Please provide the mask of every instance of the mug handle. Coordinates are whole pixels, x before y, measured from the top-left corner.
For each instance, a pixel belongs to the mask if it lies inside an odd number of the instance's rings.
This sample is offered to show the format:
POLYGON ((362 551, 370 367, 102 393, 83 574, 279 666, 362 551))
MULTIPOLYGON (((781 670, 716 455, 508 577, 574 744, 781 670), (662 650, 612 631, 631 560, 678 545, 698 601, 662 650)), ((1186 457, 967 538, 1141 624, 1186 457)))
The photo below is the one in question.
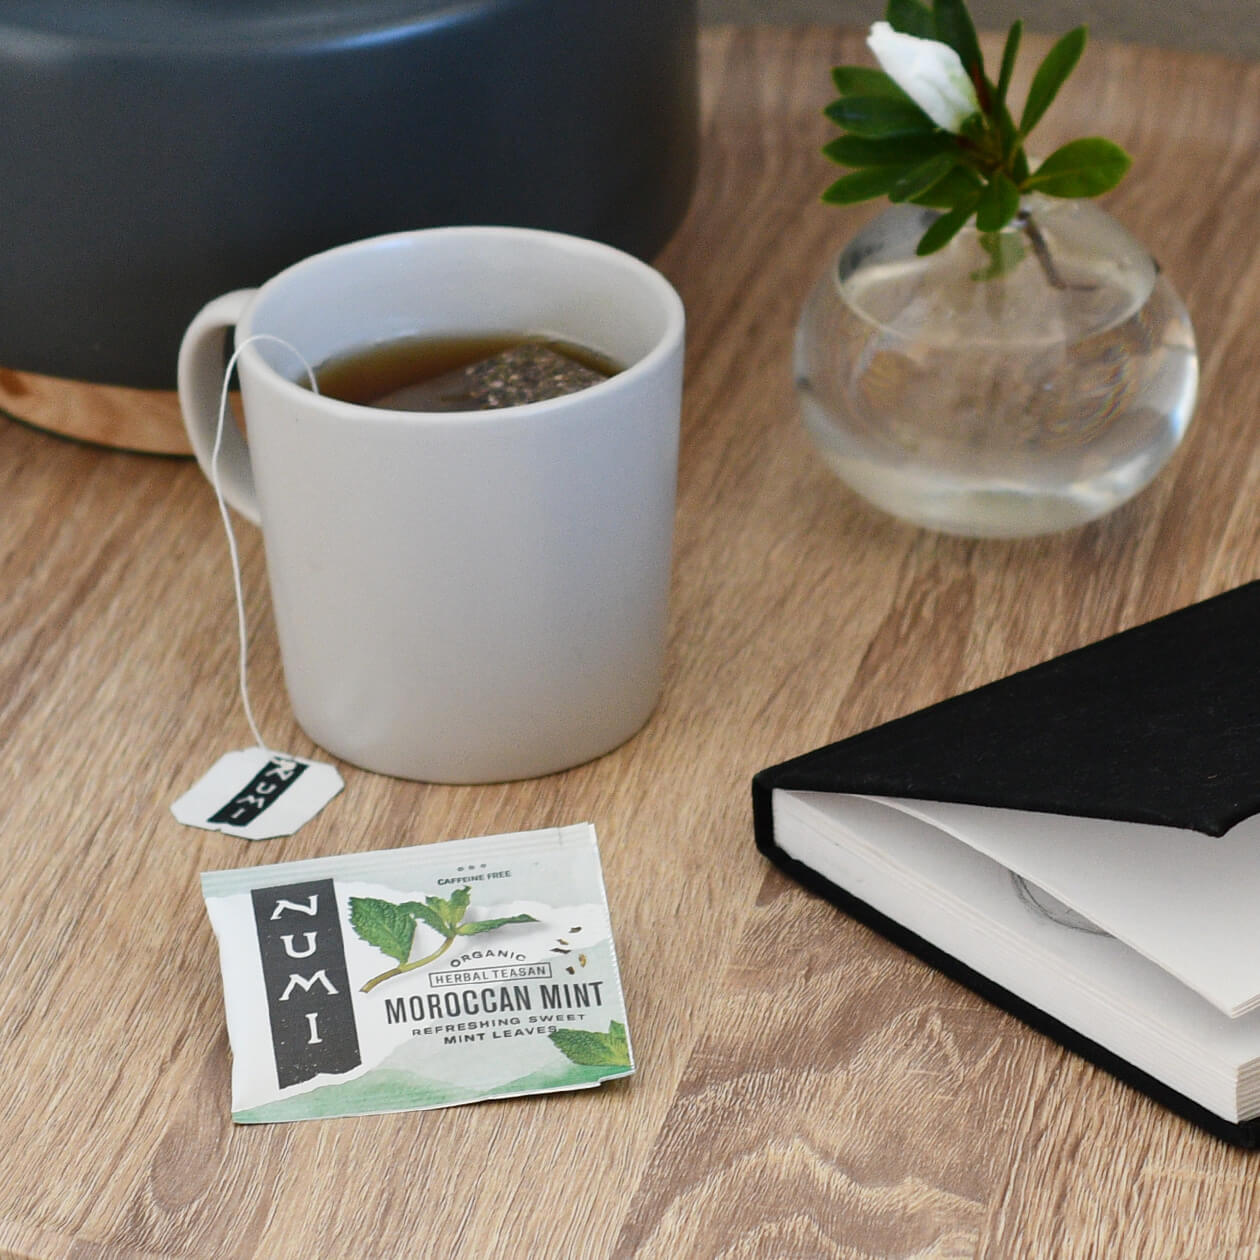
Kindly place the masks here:
MULTIPOLYGON (((209 303, 196 315, 183 337, 178 357, 177 388, 182 417, 197 461, 206 477, 214 482, 212 463, 226 360, 227 334, 243 315, 257 289, 242 289, 220 296, 209 303)), ((225 500, 251 523, 260 524, 260 517, 247 445, 238 426, 229 414, 225 421, 218 461, 218 481, 225 500)))

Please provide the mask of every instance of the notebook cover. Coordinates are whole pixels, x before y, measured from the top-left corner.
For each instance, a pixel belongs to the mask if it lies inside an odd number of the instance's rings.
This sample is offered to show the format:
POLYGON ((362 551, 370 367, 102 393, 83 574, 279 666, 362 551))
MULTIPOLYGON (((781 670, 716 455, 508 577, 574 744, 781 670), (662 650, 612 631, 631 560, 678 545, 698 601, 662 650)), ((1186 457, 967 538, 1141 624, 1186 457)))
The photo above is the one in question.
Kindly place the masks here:
POLYGON ((777 788, 949 802, 1176 827, 1213 838, 1260 809, 1260 581, 1251 583, 759 772, 752 781, 756 845, 778 867, 878 932, 1040 1031, 1228 1143, 1248 1148, 1260 1147, 1260 1119, 1236 1124, 1219 1117, 897 923, 780 850, 774 839, 771 794, 777 788))
POLYGON ((1253 582, 760 772, 753 784, 767 794, 770 787, 942 801, 1172 826, 1217 836, 1260 809, 1260 584, 1253 582))

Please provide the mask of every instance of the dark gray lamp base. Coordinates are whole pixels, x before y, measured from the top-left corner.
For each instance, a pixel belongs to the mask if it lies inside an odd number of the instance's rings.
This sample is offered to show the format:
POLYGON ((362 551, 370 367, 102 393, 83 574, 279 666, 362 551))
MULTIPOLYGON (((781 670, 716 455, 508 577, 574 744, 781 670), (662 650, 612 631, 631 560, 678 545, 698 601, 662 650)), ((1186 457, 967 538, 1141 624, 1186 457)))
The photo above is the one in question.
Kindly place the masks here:
POLYGON ((691 0, 142 0, 104 7, 72 0, 10 0, 0 8, 0 115, 13 122, 0 133, 0 216, 7 244, 0 254, 0 365, 0 407, 20 415, 20 397, 49 378, 169 391, 181 332, 207 299, 234 288, 252 286, 304 255, 361 236, 440 224, 480 222, 538 226, 601 239, 648 258, 664 244, 686 211, 697 159, 695 2, 691 0))

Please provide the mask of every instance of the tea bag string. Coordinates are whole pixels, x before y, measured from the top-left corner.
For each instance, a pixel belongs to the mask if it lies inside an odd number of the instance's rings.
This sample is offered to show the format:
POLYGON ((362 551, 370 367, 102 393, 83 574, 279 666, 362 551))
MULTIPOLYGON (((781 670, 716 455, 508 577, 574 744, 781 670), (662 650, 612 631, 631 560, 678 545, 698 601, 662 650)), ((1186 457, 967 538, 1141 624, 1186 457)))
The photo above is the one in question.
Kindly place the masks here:
POLYGON ((231 378, 239 357, 245 348, 256 342, 267 341, 278 344, 291 352, 301 363, 312 391, 318 395, 319 391, 313 370, 305 358, 292 344, 277 336, 261 333, 252 335, 235 348, 225 367, 220 399, 215 439, 211 457, 211 480, 226 534, 231 563, 237 611, 239 647, 239 689, 247 723, 257 746, 270 754, 273 750, 263 740, 253 714, 248 691, 248 636, 241 567, 236 539, 219 477, 219 461, 228 408, 231 378))

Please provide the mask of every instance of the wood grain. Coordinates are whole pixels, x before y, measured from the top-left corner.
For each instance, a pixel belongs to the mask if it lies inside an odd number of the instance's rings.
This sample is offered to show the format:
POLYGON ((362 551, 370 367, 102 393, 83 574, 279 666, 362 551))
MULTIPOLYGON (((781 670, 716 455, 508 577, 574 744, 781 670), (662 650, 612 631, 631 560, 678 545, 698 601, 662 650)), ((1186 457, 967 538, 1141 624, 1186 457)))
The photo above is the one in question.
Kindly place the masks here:
MULTIPOLYGON (((1136 153, 1135 171, 1108 204, 1154 251, 1190 303, 1204 357, 1201 407, 1181 452, 1148 492, 1099 524, 1046 540, 980 543, 931 535, 876 514, 838 485, 814 454, 797 420, 788 360, 795 316, 814 276, 871 211, 821 207, 828 66, 862 56, 858 37, 824 29, 711 29, 702 38, 703 168, 690 216, 659 262, 688 304, 689 342, 668 684, 647 730, 607 758, 558 776, 507 786, 447 787, 388 780, 344 767, 348 790, 296 837, 255 845, 178 827, 167 807, 223 751, 249 742, 235 693, 234 609, 214 500, 194 465, 80 447, 11 423, 0 425, 0 912, 6 925, 0 1027, 6 1083, 0 1116, 0 1253, 36 1257, 869 1257, 1260 1256, 1258 1168, 945 980, 769 870, 752 848, 747 785, 756 768, 1254 577, 1260 560, 1259 357, 1260 68, 1219 58, 1098 44, 1045 124, 1047 145, 1083 132, 1113 135, 1136 153), (262 1127, 232 1127, 217 954, 198 890, 199 871, 583 820, 597 823, 640 1072, 599 1090, 431 1112, 262 1127)), ((242 526, 255 707, 266 736, 297 753, 314 753, 289 713, 266 597, 261 538, 242 526)))

